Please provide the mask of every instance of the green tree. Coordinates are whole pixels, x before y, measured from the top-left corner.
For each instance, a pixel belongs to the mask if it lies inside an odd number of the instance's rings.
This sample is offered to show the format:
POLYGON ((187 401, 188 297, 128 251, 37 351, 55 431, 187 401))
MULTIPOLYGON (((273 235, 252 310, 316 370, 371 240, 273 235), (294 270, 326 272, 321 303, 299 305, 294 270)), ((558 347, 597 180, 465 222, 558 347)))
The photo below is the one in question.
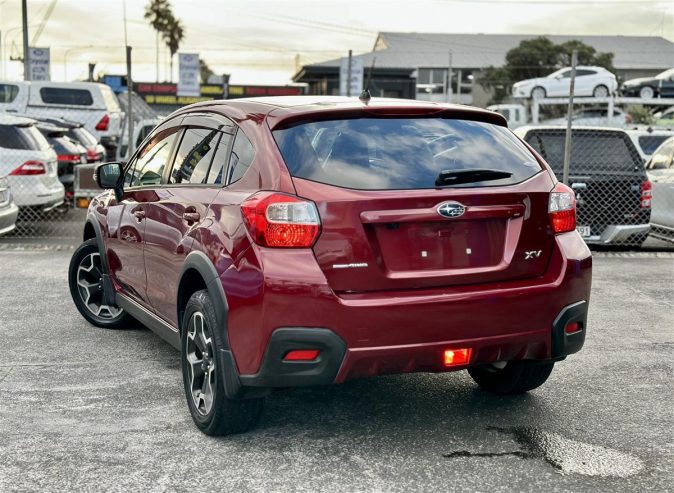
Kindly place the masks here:
POLYGON ((208 81, 208 79, 212 74, 213 76, 214 72, 204 60, 200 60, 200 79, 202 84, 206 84, 208 81))
POLYGON ((492 103, 498 103, 504 100, 511 92, 512 84, 520 80, 545 76, 558 69, 570 65, 571 61, 571 55, 574 49, 578 51, 578 64, 601 66, 613 72, 613 53, 597 53, 595 48, 578 40, 571 40, 561 44, 556 44, 546 37, 539 37, 528 40, 524 40, 516 47, 508 51, 506 55, 506 64, 502 67, 488 67, 478 81, 481 86, 493 92, 492 103))
POLYGON ((172 16, 171 8, 169 0, 150 0, 145 8, 144 18, 148 21, 150 25, 156 32, 156 82, 159 82, 159 42, 160 36, 163 36, 166 31, 169 20, 172 16))
POLYGON ((170 79, 172 82, 173 72, 173 64, 174 56, 179 49, 180 45, 184 39, 184 28, 180 20, 176 18, 171 14, 167 21, 167 25, 163 34, 163 38, 170 52, 170 79))

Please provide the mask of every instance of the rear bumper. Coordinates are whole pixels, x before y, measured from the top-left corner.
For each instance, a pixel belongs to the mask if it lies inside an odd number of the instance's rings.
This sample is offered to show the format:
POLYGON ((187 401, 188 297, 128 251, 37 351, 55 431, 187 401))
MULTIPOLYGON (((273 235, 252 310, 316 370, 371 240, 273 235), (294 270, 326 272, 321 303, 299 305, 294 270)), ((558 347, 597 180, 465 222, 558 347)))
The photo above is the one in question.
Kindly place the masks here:
MULTIPOLYGON (((591 254, 579 235, 574 232, 558 236, 546 274, 540 278, 480 285, 391 292, 336 295, 329 287, 310 250, 285 251, 250 248, 235 267, 222 273, 220 278, 229 304, 228 336, 237 371, 244 386, 289 386, 341 382, 354 378, 379 374, 421 371, 448 371, 462 367, 443 368, 440 357, 445 349, 468 347, 473 349, 472 364, 515 359, 547 359, 563 357, 580 348, 570 345, 559 351, 553 343, 553 327, 563 309, 580 301, 589 302, 591 279, 591 254), (275 347, 278 330, 298 331, 327 330, 343 342, 345 350, 338 369, 329 377, 275 381, 269 376, 285 374, 283 369, 299 363, 281 363, 284 353, 275 347), (273 363, 266 362, 270 354, 275 354, 273 363)), ((318 349, 310 346, 317 341, 301 339, 299 349, 318 349)), ((283 345, 282 350, 297 349, 283 345)))
POLYGON ((3 206, 0 210, 0 235, 8 233, 15 229, 15 225, 18 213, 18 208, 13 202, 8 206, 3 206))
POLYGON ((648 234, 650 229, 650 224, 637 224, 635 225, 608 225, 600 235, 587 237, 585 241, 591 244, 623 244, 628 243, 636 236, 644 236, 648 234))

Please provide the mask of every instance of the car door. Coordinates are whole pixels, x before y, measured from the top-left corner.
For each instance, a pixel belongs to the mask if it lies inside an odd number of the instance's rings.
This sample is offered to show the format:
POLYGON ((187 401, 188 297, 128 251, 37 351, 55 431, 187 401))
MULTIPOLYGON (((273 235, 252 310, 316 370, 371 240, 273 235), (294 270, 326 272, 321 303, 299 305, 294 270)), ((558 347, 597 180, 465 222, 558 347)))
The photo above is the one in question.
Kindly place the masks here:
MULTIPOLYGON (((594 87, 599 84, 598 77, 596 71, 585 69, 578 69, 576 73, 574 95, 581 96, 591 96, 593 92, 594 87)), ((569 88, 570 86, 570 78, 569 80, 569 88)), ((568 89, 566 94, 568 96, 568 89)))
POLYGON ((145 262, 147 277, 147 296, 157 314, 174 326, 178 326, 176 303, 179 280, 185 258, 192 248, 210 204, 221 189, 221 173, 232 138, 234 124, 223 117, 199 116, 188 116, 182 123, 183 128, 172 165, 166 169, 162 187, 158 189, 154 199, 146 204, 145 262))
MULTIPOLYGON (((108 256, 112 276, 122 288, 122 293, 129 296, 146 307, 150 308, 146 290, 147 281, 144 254, 144 244, 147 227, 147 204, 156 201, 161 189, 161 182, 166 166, 170 164, 180 127, 173 122, 159 128, 154 135, 135 155, 125 170, 123 199, 118 203, 112 202, 107 211, 108 221, 108 256)), ((160 225, 154 224, 150 227, 153 231, 160 225)))
POLYGON ((559 71, 557 75, 553 78, 549 78, 548 87, 546 90, 547 96, 552 97, 561 97, 569 95, 570 79, 570 69, 568 69, 559 71))
POLYGON ((660 147, 653 155, 647 166, 647 170, 648 176, 652 184, 652 204, 651 223, 656 226, 663 226, 669 228, 674 228, 674 137, 660 147))

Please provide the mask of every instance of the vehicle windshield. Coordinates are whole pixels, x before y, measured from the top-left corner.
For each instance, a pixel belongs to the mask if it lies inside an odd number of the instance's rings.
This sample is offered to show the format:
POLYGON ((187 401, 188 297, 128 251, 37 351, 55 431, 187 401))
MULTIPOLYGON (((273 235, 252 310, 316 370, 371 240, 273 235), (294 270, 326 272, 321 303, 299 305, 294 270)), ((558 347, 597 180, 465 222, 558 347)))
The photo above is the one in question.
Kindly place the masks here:
POLYGON ((85 129, 80 127, 75 127, 70 130, 69 133, 70 136, 81 143, 86 146, 94 146, 98 143, 95 137, 89 132, 85 129))
POLYGON ((289 128, 274 130, 273 135, 292 176, 346 188, 370 190, 419 189, 437 188, 436 181, 440 175, 463 170, 483 170, 502 171, 500 179, 477 180, 471 183, 461 183, 462 187, 508 185, 524 181, 542 169, 533 155, 507 128, 482 122, 441 118, 366 118, 320 121, 300 124, 289 128))
POLYGON ((674 77, 674 69, 669 69, 657 75, 656 78, 661 80, 668 79, 674 77))
MULTIPOLYGON (((635 173, 643 169, 643 162, 636 149, 625 132, 618 132, 583 130, 572 132, 570 172, 593 174, 621 172, 626 173, 635 173)), ((558 178, 562 177, 564 157, 565 129, 543 130, 530 132, 525 139, 550 165, 558 178)))

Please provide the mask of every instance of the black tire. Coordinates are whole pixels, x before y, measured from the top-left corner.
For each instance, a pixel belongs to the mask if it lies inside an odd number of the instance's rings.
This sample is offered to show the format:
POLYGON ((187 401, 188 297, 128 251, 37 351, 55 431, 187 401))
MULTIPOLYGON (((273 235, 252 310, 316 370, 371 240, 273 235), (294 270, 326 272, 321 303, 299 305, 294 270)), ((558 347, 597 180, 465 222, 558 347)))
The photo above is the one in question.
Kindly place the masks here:
POLYGON ((469 368, 468 372, 475 382, 482 388, 490 392, 502 395, 515 394, 523 393, 534 389, 542 385, 547 379, 551 373, 554 366, 554 362, 540 362, 522 360, 522 361, 508 361, 503 368, 497 368, 492 365, 487 365, 469 368))
POLYGON ((610 96, 610 92, 607 86, 606 86, 602 84, 595 87, 593 91, 593 97, 608 97, 610 96), (599 93, 601 93, 606 93, 603 95, 599 93))
POLYGON ((221 332, 213 329, 218 327, 213 304, 206 289, 194 293, 187 303, 183 320, 181 338, 181 363, 185 393, 190 413, 196 426, 206 435, 219 436, 245 432, 256 425, 262 413, 264 398, 230 399, 226 397, 221 373, 223 366, 220 356, 220 349, 225 347, 221 332))
POLYGON ((96 239, 90 239, 81 244, 75 251, 70 261, 68 278, 71 297, 81 315, 91 324, 100 328, 115 329, 125 328, 129 326, 133 319, 122 309, 116 306, 110 306, 106 304, 103 298, 102 277, 103 271, 96 239))
POLYGON ((546 97, 547 96, 547 92, 544 87, 539 86, 535 86, 532 90, 530 95, 531 99, 541 99, 546 97))

